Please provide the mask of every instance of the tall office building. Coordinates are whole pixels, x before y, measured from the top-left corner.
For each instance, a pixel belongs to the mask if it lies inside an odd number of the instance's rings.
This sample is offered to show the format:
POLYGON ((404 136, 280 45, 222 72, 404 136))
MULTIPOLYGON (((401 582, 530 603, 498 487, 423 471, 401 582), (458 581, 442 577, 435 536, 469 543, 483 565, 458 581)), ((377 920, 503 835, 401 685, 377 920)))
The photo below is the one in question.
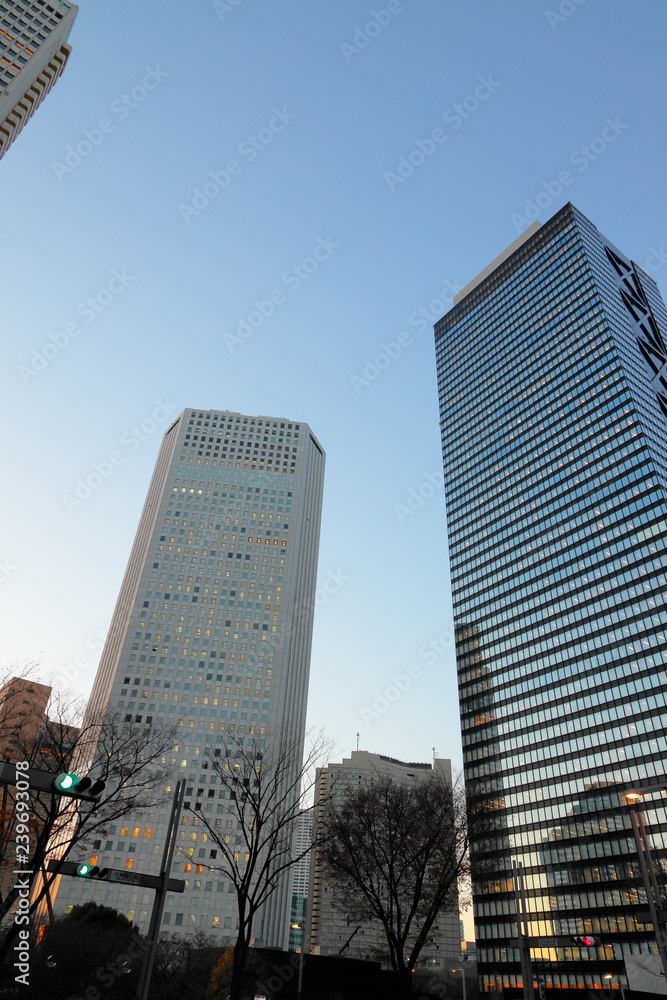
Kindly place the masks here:
MULTIPOLYGON (((569 203, 541 227, 535 224, 461 292, 435 329, 438 380, 466 784, 484 798, 496 817, 496 872, 474 886, 477 947, 483 989, 515 988, 521 981, 511 869, 513 859, 524 865, 531 933, 551 946, 532 949, 534 974, 544 976, 547 989, 625 984, 624 955, 656 949, 652 931, 640 922, 643 893, 629 817, 618 789, 645 779, 665 779, 667 712, 666 568, 667 506, 667 348, 667 314, 653 279, 604 237, 590 221, 569 203), (576 947, 568 938, 585 932, 597 938, 595 947, 576 947)), ((667 860, 667 816, 659 792, 646 815, 656 855, 667 860)))
POLYGON ((302 856, 292 868, 291 925, 289 940, 289 952, 301 951, 305 926, 310 867, 310 854, 309 849, 312 842, 312 810, 302 810, 297 823, 294 838, 294 857, 302 856))
MULTIPOLYGON (((111 708, 120 722, 178 723, 178 748, 171 759, 174 779, 186 778, 186 805, 197 805, 233 838, 241 839, 229 801, 224 802, 206 754, 241 738, 258 741, 285 730, 304 735, 325 459, 321 446, 306 423, 216 411, 185 410, 165 433, 89 702, 91 714, 111 708)), ((236 939, 235 897, 228 881, 216 879, 209 869, 219 858, 191 813, 179 830, 173 876, 187 879, 186 893, 167 900, 163 929, 178 933, 200 928, 224 939, 236 939)), ((167 790, 157 809, 109 826, 108 836, 93 845, 101 865, 156 873, 159 868, 172 798, 167 790)), ((57 910, 91 898, 122 911, 145 931, 153 892, 60 879, 57 910)), ((290 879, 286 876, 253 926, 256 943, 285 948, 290 931, 290 879)))
POLYGON ((67 40, 79 9, 76 5, 65 0, 0 0, 0 159, 44 99, 63 72, 71 51, 67 40))
MULTIPOLYGON (((390 964, 385 933, 378 921, 370 921, 362 926, 356 926, 333 904, 334 883, 325 876, 323 850, 321 846, 311 851, 304 950, 314 954, 380 961, 389 969, 390 964)), ((313 814, 313 841, 321 840, 326 822, 326 803, 332 793, 334 805, 340 804, 346 793, 370 786, 376 776, 390 779, 400 785, 411 785, 426 780, 435 773, 451 785, 451 760, 435 759, 433 763, 409 763, 385 756, 357 750, 339 764, 332 763, 318 770, 313 814)), ((447 963, 460 958, 459 915, 458 906, 453 910, 440 913, 417 963, 418 967, 443 967, 447 963)))

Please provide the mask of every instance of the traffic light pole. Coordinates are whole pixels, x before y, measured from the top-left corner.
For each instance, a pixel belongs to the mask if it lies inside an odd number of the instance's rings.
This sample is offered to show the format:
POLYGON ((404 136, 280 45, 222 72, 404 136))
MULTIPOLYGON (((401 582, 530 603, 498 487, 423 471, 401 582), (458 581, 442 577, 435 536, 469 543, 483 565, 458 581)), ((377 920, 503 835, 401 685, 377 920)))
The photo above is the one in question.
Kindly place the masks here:
MULTIPOLYGON (((22 772, 22 776, 28 781, 31 790, 49 793, 89 802, 94 804, 98 802, 105 787, 105 782, 99 780, 95 782, 88 776, 81 778, 73 774, 62 773, 58 774, 30 767, 22 772)), ((16 763, 4 761, 0 765, 0 785, 16 785, 16 763)))
MULTIPOLYGON (((81 865, 59 859, 50 859, 47 864, 46 872, 82 878, 95 881, 102 881, 159 890, 163 887, 164 880, 161 875, 154 876, 136 871, 130 871, 122 869, 102 868, 85 864, 81 865)), ((184 880, 168 879, 167 890, 180 893, 184 891, 185 885, 184 880)))
POLYGON ((517 927, 523 986, 524 1000, 534 1000, 534 991, 533 974, 531 965, 528 926, 527 908, 523 875, 523 867, 521 863, 513 862, 512 868, 513 883, 515 898, 517 927))
POLYGON ((148 934, 148 948, 144 954, 136 995, 136 1000, 147 1000, 152 972, 159 939, 159 935, 165 904, 171 866, 175 850, 177 836, 176 832, 185 792, 185 780, 179 780, 175 790, 168 830, 163 855, 161 873, 162 885, 156 891, 148 934))
POLYGON ((41 869, 41 873, 46 895, 46 900, 49 919, 51 925, 54 925, 54 916, 50 894, 50 889, 46 869, 42 862, 41 869))

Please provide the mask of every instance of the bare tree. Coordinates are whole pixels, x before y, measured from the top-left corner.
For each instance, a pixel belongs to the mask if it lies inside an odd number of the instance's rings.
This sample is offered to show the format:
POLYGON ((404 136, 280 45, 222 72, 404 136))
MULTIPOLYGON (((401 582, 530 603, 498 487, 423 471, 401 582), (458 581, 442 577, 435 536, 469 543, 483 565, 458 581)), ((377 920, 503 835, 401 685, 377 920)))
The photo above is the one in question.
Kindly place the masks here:
POLYGON ((228 976, 224 975, 223 961, 225 952, 216 941, 202 931, 197 931, 190 937, 162 934, 158 947, 151 981, 150 1000, 222 1000, 228 995, 228 976))
MULTIPOLYGON (((91 847, 96 834, 105 836, 109 824, 128 813, 148 808, 155 803, 157 791, 171 771, 165 756, 174 744, 176 728, 121 723, 110 713, 96 717, 84 715, 82 703, 56 693, 50 702, 50 716, 41 715, 39 727, 28 725, 26 716, 7 710, 3 730, 5 759, 52 773, 55 778, 59 773, 74 770, 81 775, 90 771, 93 778, 106 783, 98 802, 62 797, 56 792, 30 790, 27 803, 30 819, 28 863, 20 866, 33 872, 29 879, 32 891, 30 914, 35 911, 58 876, 54 874, 41 875, 49 858, 66 858, 74 847, 91 847)), ((7 829, 16 830, 17 799, 15 790, 9 786, 4 809, 4 835, 0 841, 0 921, 8 914, 19 895, 16 879, 7 877, 17 866, 13 843, 8 844, 7 829)), ((11 922, 0 946, 0 963, 7 953, 18 929, 17 923, 11 922)))
POLYGON ((226 797, 231 800, 232 828, 224 829, 198 807, 190 810, 207 829, 209 837, 221 851, 222 863, 212 868, 228 878, 234 886, 238 909, 239 926, 234 952, 230 1000, 239 1000, 255 917, 292 867, 311 850, 312 844, 300 853, 294 851, 294 836, 297 822, 314 785, 316 767, 326 761, 332 748, 321 734, 311 739, 305 753, 303 740, 286 731, 260 744, 255 738, 238 736, 224 751, 215 750, 209 762, 219 778, 226 797))
POLYGON ((434 774, 415 785, 399 785, 387 776, 376 777, 368 788, 349 790, 338 807, 329 806, 326 825, 328 837, 323 852, 325 874, 333 890, 334 905, 357 924, 379 921, 386 938, 390 961, 404 995, 410 996, 413 969, 440 913, 457 907, 457 885, 470 871, 468 812, 464 793, 460 784, 453 788, 443 775, 434 774))

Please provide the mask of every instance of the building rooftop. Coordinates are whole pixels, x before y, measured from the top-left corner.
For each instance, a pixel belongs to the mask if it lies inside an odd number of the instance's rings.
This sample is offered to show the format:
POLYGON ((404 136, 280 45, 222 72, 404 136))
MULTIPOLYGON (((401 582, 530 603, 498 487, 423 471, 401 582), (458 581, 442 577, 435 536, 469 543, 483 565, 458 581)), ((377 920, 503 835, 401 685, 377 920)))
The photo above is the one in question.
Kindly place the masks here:
POLYGON ((521 234, 503 251, 459 292, 453 297, 453 305, 455 306, 507 259, 540 228, 540 223, 535 221, 530 227, 521 234))

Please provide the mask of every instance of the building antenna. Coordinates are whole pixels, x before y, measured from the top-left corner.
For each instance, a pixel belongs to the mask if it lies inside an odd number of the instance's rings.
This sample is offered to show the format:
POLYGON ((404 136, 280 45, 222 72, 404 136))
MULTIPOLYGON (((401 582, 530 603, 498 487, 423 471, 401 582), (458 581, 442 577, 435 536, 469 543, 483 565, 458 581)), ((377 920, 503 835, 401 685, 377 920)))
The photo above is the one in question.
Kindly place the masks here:
POLYGON ((356 745, 357 753, 359 750, 359 740, 360 736, 359 732, 356 733, 357 737, 356 745))

